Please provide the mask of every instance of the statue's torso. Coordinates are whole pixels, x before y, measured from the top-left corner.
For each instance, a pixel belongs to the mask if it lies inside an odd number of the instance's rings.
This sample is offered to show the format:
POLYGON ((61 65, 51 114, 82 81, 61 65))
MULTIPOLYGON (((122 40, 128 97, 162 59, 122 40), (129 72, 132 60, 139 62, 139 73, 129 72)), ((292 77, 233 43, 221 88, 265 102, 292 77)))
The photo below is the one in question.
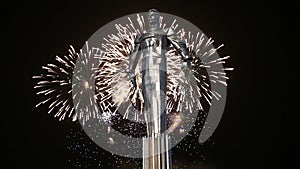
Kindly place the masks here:
POLYGON ((170 46, 170 42, 167 37, 167 35, 164 30, 160 29, 158 30, 152 31, 148 31, 143 34, 139 37, 140 51, 142 55, 142 68, 143 70, 147 70, 156 74, 160 71, 165 71, 166 73, 166 58, 165 54, 167 50, 168 50, 170 46))

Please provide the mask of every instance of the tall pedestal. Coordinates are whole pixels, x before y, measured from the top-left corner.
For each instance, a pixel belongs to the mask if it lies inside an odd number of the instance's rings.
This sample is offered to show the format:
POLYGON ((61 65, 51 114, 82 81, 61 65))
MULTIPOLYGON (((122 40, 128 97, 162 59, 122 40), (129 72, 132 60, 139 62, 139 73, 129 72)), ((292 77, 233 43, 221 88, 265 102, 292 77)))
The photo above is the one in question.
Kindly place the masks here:
POLYGON ((171 152, 171 150, 168 150, 170 145, 169 138, 168 140, 168 135, 164 134, 152 134, 152 137, 143 139, 143 154, 144 158, 143 159, 143 169, 172 169, 171 152))

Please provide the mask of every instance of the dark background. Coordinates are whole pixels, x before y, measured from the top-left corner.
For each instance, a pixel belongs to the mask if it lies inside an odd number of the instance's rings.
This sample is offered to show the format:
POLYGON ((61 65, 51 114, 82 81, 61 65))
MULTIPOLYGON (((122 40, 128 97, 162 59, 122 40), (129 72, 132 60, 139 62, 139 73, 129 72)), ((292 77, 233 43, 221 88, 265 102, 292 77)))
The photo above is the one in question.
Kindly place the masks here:
MULTIPOLYGON (((214 145, 206 154, 205 169, 287 169, 291 154, 288 153, 288 147, 296 141, 287 141, 293 131, 287 129, 296 126, 292 124, 286 125, 292 117, 288 116, 290 104, 284 102, 289 85, 284 83, 286 76, 282 77, 283 68, 279 67, 284 53, 282 46, 284 35, 282 31, 283 25, 283 17, 275 7, 262 1, 258 2, 250 1, 226 1, 214 2, 200 1, 196 2, 182 1, 121 1, 77 1, 70 0, 61 2, 11 2, 9 6, 2 6, 5 25, 1 35, 6 45, 7 57, 2 57, 4 70, 2 83, 5 96, 3 104, 7 109, 2 111, 3 131, 2 138, 6 152, 4 160, 8 168, 44 169, 65 168, 72 168, 73 166, 66 162, 73 157, 66 150, 67 142, 66 135, 71 127, 77 127, 68 120, 61 122, 46 113, 46 108, 34 108, 37 101, 35 93, 33 89, 34 83, 31 76, 40 74, 41 66, 53 61, 55 55, 65 55, 70 44, 76 49, 80 49, 88 38, 97 30, 110 21, 129 14, 147 11, 151 8, 155 8, 162 12, 179 16, 195 24, 208 36, 215 40, 215 47, 224 42, 225 46, 219 52, 220 56, 231 55, 231 59, 227 62, 227 66, 232 66, 236 69, 228 74, 230 78, 225 110, 222 120, 212 138, 214 145)), ((187 166, 191 164, 186 154, 182 153, 173 155, 187 166)))

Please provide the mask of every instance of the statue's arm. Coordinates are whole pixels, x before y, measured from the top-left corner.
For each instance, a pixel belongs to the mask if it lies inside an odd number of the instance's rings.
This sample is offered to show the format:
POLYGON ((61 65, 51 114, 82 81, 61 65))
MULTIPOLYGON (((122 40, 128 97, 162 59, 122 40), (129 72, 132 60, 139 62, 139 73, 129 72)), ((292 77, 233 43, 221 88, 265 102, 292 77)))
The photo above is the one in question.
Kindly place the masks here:
POLYGON ((182 39, 181 41, 170 27, 167 34, 167 36, 168 38, 171 43, 176 50, 181 56, 181 57, 184 62, 191 62, 193 58, 192 57, 189 53, 187 47, 186 48, 186 44, 182 39))
POLYGON ((134 77, 134 73, 138 63, 139 60, 139 56, 141 55, 138 54, 140 46, 140 36, 138 35, 135 40, 134 44, 134 48, 132 52, 129 57, 129 68, 128 72, 130 76, 130 77, 134 77))

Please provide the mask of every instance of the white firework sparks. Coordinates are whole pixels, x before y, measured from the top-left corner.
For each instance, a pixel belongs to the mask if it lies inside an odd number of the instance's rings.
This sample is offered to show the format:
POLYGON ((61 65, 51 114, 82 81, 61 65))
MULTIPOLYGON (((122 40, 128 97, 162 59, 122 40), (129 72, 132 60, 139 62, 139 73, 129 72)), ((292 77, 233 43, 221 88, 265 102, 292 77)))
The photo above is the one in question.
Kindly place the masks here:
POLYGON ((95 118, 96 117, 100 118, 98 112, 97 114, 97 109, 94 109, 95 105, 92 103, 91 98, 82 98, 82 92, 90 93, 89 97, 93 97, 93 90, 91 83, 94 79, 94 74, 83 74, 80 72, 91 72, 95 68, 97 63, 94 58, 102 55, 101 51, 97 48, 89 49, 87 42, 85 51, 81 50, 80 53, 76 53, 73 47, 71 45, 70 47, 68 55, 62 57, 56 56, 55 63, 51 64, 46 64, 48 65, 41 68, 47 72, 38 76, 33 76, 33 78, 39 80, 34 88, 38 90, 37 95, 43 95, 44 100, 37 104, 36 107, 45 104, 49 104, 48 109, 49 107, 48 113, 56 111, 54 116, 59 118, 60 121, 65 119, 66 116, 70 118, 74 121, 82 119, 84 123, 87 120, 91 117, 95 118), (85 104, 85 109, 75 109, 81 104, 85 104), (87 104, 86 100, 89 100, 89 103, 87 104), (75 69, 78 72, 74 72, 75 69))
POLYGON ((33 76, 33 78, 39 80, 34 88, 38 89, 37 95, 43 95, 44 100, 37 104, 36 107, 40 106, 40 105, 48 103, 49 104, 48 108, 49 108, 48 114, 55 110, 57 111, 54 116, 59 118, 59 120, 63 120, 67 114, 68 117, 74 116, 74 112, 75 113, 72 101, 72 86, 71 82, 72 78, 72 74, 78 54, 77 54, 72 46, 70 46, 69 53, 68 55, 62 57, 56 56, 54 64, 48 64, 41 68, 47 72, 38 76, 33 76))
MULTIPOLYGON (((167 52, 167 63, 168 73, 167 94, 168 98, 167 103, 167 109, 168 113, 187 111, 193 113, 194 107, 199 110, 203 110, 203 106, 200 100, 201 96, 210 105, 213 97, 218 100, 221 96, 218 92, 211 89, 210 81, 214 83, 218 83, 225 85, 228 78, 223 70, 234 70, 230 67, 219 71, 214 67, 219 64, 224 64, 226 59, 230 56, 216 59, 210 59, 222 45, 217 48, 212 47, 213 39, 204 39, 204 35, 199 33, 195 36, 190 32, 186 33, 184 29, 180 29, 177 33, 178 37, 186 42, 188 48, 194 58, 190 72, 183 69, 183 63, 179 55, 174 48, 167 52)), ((125 102, 126 107, 122 107, 124 114, 124 118, 137 121, 143 121, 143 103, 144 101, 141 86, 141 66, 138 67, 136 73, 137 86, 135 88, 131 83, 125 71, 128 67, 129 56, 134 47, 134 41, 135 37, 144 31, 145 23, 143 17, 137 16, 137 23, 138 27, 135 27, 130 17, 128 19, 130 24, 124 26, 120 24, 114 25, 118 32, 114 35, 110 35, 105 39, 106 43, 102 45, 106 54, 100 61, 104 64, 99 67, 99 72, 97 76, 98 100, 102 111, 109 112, 113 115, 120 109, 120 105, 125 102)), ((174 30, 178 29, 178 25, 175 19, 170 27, 174 30)), ((161 27, 164 28, 167 26, 163 22, 163 17, 160 18, 161 27)))
MULTIPOLYGON (((91 118, 101 119, 107 122, 121 109, 123 110, 123 117, 132 120, 143 122, 144 101, 142 92, 140 66, 136 73, 137 86, 132 85, 126 72, 129 62, 129 55, 133 51, 135 38, 145 30, 145 22, 143 16, 138 15, 134 25, 132 18, 128 18, 129 24, 124 25, 118 24, 114 25, 118 33, 109 35, 103 39, 107 42, 102 45, 102 49, 94 48, 89 49, 88 44, 86 44, 85 51, 80 50, 80 53, 76 53, 72 46, 69 50, 69 55, 62 57, 56 57, 56 63, 41 67, 47 72, 39 76, 32 77, 40 80, 34 88, 38 89, 37 95, 45 95, 44 100, 36 105, 50 104, 48 113, 56 110, 55 116, 62 120, 67 116, 75 120, 81 119, 85 122, 91 118), (82 92, 90 98, 81 98, 82 92), (87 74, 83 74, 80 72, 91 72, 87 74), (75 105, 72 103, 75 99, 75 105), (79 110, 78 107, 84 107, 79 110)), ((215 83, 219 83, 226 86, 227 75, 223 71, 233 70, 233 68, 225 68, 219 71, 217 66, 224 63, 230 56, 214 59, 212 57, 221 46, 214 48, 212 39, 205 39, 203 34, 198 33, 194 35, 190 32, 187 33, 184 29, 179 29, 180 25, 176 24, 176 20, 168 27, 163 21, 163 17, 160 17, 160 24, 163 29, 170 27, 175 31, 180 39, 185 41, 189 50, 193 57, 192 65, 190 70, 184 70, 181 58, 173 47, 167 53, 167 67, 168 71, 167 88, 167 113, 177 113, 182 112, 199 113, 192 111, 196 109, 203 110, 203 105, 201 98, 210 105, 213 97, 218 100, 221 96, 218 92, 211 89, 210 82, 215 83)))
POLYGON ((104 54, 100 49, 95 47, 89 48, 89 45, 87 41, 83 50, 80 50, 79 56, 77 59, 76 64, 74 68, 72 83, 72 88, 74 108, 76 112, 73 117, 73 120, 82 119, 83 124, 84 126, 85 122, 91 118, 101 119, 101 112, 99 112, 96 100, 95 89, 95 81, 96 71, 100 63, 100 58, 102 58, 104 54))
MULTIPOLYGON (((225 68, 221 70, 218 70, 218 64, 224 64, 225 60, 229 58, 228 56, 222 58, 214 59, 210 58, 215 54, 217 50, 223 46, 223 44, 216 48, 211 44, 214 42, 211 38, 207 39, 204 38, 204 34, 201 34, 201 37, 199 31, 196 36, 192 35, 191 32, 186 33, 184 29, 182 29, 177 32, 178 37, 182 40, 184 40, 193 58, 191 69, 190 71, 182 70, 182 62, 175 49, 171 49, 167 54, 168 62, 168 88, 167 95, 173 99, 168 99, 167 109, 171 112, 172 110, 176 112, 182 112, 183 109, 193 113, 193 108, 195 105, 197 110, 203 110, 203 103, 201 103, 200 98, 204 98, 207 103, 211 106, 211 101, 213 97, 218 100, 222 96, 216 91, 211 89, 210 82, 217 83, 227 86, 226 81, 228 78, 223 70, 233 70, 233 68, 225 68)), ((173 25, 176 21, 174 19, 173 25)), ((175 26, 173 29, 177 30, 175 26)))
MULTIPOLYGON (((115 26, 118 32, 116 35, 108 35, 108 38, 103 39, 107 42, 101 46, 104 48, 105 54, 101 59, 101 64, 98 71, 96 78, 96 83, 97 95, 99 102, 100 110, 103 112, 109 112, 114 116, 118 110, 123 109, 123 111, 118 111, 123 113, 123 117, 137 121, 141 120, 142 112, 137 110, 143 110, 143 99, 141 85, 137 85, 136 88, 130 83, 130 79, 127 75, 126 70, 128 70, 129 56, 134 48, 134 41, 137 35, 144 31, 143 30, 145 25, 143 17, 137 16, 137 21, 140 27, 136 28, 129 17, 128 19, 130 23, 124 26, 120 24, 116 25, 115 26), (129 118, 130 112, 134 112, 132 118, 129 118)), ((140 74, 136 77, 139 78, 140 74)), ((137 80, 138 82, 141 80, 137 80)))

